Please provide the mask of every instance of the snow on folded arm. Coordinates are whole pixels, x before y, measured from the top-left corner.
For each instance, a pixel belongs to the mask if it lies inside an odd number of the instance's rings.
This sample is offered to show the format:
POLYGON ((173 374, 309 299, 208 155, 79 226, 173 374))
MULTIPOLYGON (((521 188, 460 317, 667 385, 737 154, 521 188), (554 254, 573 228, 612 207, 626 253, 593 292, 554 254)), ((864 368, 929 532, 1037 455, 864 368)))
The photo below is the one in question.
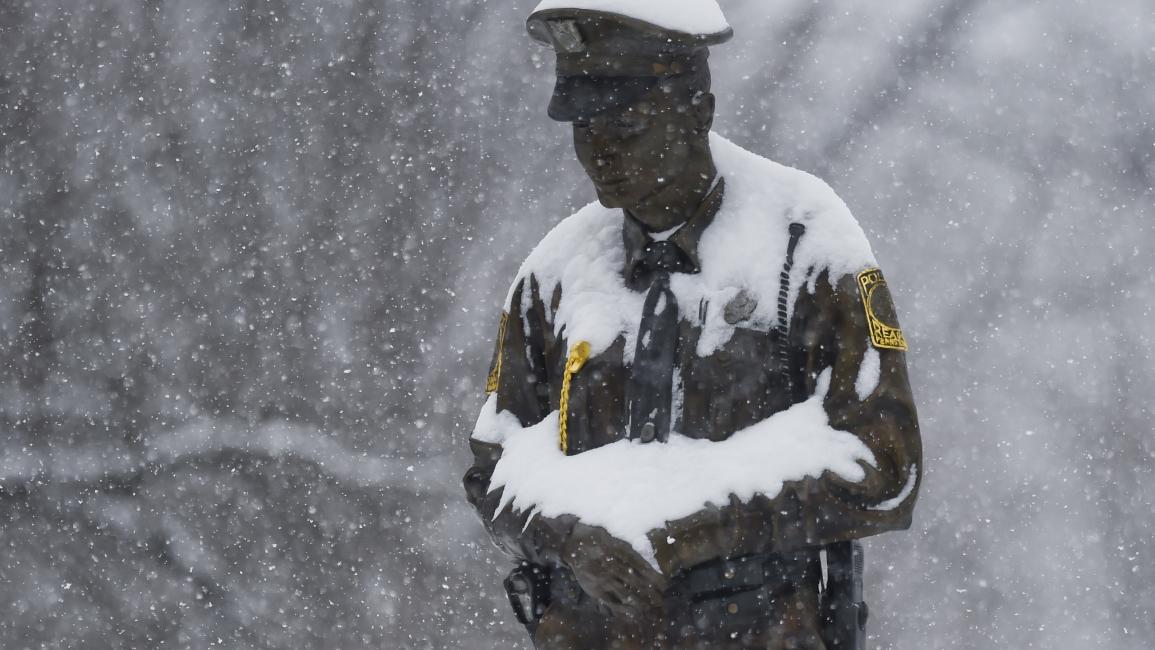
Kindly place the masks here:
POLYGON ((663 28, 690 34, 713 34, 727 30, 729 26, 716 0, 544 0, 536 7, 535 12, 552 9, 582 9, 616 14, 643 21, 663 28))
POLYGON ((653 564, 655 554, 646 534, 711 505, 727 505, 732 494, 745 503, 758 494, 775 497, 786 483, 831 471, 848 480, 861 481, 866 475, 860 461, 875 465, 874 457, 864 443, 852 434, 831 428, 822 403, 831 372, 827 369, 820 378, 815 396, 718 442, 673 435, 667 443, 641 443, 624 440, 568 457, 558 449, 558 415, 556 411, 534 426, 505 432, 503 453, 493 472, 490 490, 503 489, 500 512, 506 507, 550 517, 573 515, 586 524, 604 527, 609 533, 628 543, 653 564))
MULTIPOLYGON (((674 274, 670 280, 683 317, 696 316, 701 305, 708 305, 697 352, 705 357, 729 340, 736 326, 725 322, 723 306, 743 289, 757 304, 745 327, 767 328, 776 322, 778 290, 789 237, 788 226, 793 221, 807 226, 795 253, 788 303, 790 308, 809 278, 811 292, 818 273, 807 276, 806 270, 828 270, 830 282, 876 264, 863 231, 841 200, 826 183, 807 173, 775 163, 741 148, 713 133, 710 145, 719 171, 726 184, 723 205, 698 244, 702 267, 699 274, 674 274)), ((631 361, 644 295, 626 288, 623 279, 622 211, 592 203, 556 226, 531 253, 519 272, 518 281, 534 275, 547 303, 554 287, 562 286, 562 300, 552 322, 555 335, 564 329, 569 342, 588 341, 595 356, 606 349, 620 333, 625 335, 626 362, 631 361)))

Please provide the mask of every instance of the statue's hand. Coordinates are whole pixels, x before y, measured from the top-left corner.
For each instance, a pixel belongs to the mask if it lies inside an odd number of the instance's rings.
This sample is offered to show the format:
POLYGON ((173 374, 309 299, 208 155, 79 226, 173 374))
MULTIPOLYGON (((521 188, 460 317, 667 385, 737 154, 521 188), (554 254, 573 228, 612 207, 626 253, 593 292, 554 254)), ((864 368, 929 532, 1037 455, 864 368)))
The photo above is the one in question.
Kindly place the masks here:
POLYGON ((615 610, 636 611, 647 609, 660 609, 662 605, 662 594, 668 584, 668 580, 648 563, 627 543, 614 537, 603 528, 577 523, 563 549, 562 560, 571 570, 583 590, 615 610))

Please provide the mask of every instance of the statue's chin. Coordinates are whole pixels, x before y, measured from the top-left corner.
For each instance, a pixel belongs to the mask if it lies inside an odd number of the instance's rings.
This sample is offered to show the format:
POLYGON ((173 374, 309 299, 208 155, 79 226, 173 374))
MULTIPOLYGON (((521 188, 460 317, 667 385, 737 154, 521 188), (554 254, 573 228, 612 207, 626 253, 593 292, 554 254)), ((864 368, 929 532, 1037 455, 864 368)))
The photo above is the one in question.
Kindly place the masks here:
POLYGON ((595 186, 599 201, 604 206, 608 208, 621 208, 629 210, 635 209, 646 203, 659 194, 665 189, 665 185, 660 186, 644 191, 635 184, 613 187, 595 186))
POLYGON ((619 208, 623 207, 620 202, 615 199, 604 194, 599 192, 598 197, 600 204, 607 208, 619 208))
POLYGON ((596 186, 595 187, 599 201, 605 208, 621 208, 628 207, 626 201, 618 194, 603 189, 596 186))

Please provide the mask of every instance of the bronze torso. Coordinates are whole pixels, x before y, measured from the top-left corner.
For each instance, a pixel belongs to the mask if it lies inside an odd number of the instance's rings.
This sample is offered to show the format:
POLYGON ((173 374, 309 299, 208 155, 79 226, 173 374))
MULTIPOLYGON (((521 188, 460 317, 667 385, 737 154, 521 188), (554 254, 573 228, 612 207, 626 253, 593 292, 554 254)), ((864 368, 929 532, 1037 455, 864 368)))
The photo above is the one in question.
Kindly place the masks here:
MULTIPOLYGON (((850 483, 830 473, 789 483, 778 495, 706 509, 652 533, 659 564, 667 576, 710 559, 793 549, 851 539, 909 526, 919 476, 921 447, 914 404, 907 377, 904 352, 877 337, 860 288, 860 278, 882 276, 873 268, 831 279, 827 269, 794 267, 789 273, 809 278, 788 309, 790 323, 743 320, 750 308, 739 295, 723 304, 700 304, 697 313, 681 313, 677 329, 673 431, 685 436, 718 441, 814 395, 820 373, 830 369, 830 385, 823 403, 832 428, 856 434, 872 451, 877 462, 860 482, 850 483), (696 351, 704 320, 720 312, 735 327, 726 342, 702 357, 696 351), (860 395, 859 372, 867 354, 877 354, 878 382, 869 395, 860 395), (664 544, 666 537, 679 539, 677 544, 664 544)), ((565 380, 576 341, 552 320, 564 298, 565 286, 543 287, 531 272, 514 287, 496 347, 490 388, 496 392, 497 409, 513 414, 526 427, 559 410, 566 392, 566 454, 578 454, 615 442, 627 435, 628 408, 626 390, 630 375, 624 332, 606 349, 588 359, 565 380)), ((472 440, 478 460, 466 481, 471 496, 498 540, 517 556, 546 561, 555 554, 550 547, 564 539, 572 522, 538 517, 525 530, 525 513, 504 513, 492 521, 501 491, 488 492, 488 477, 501 454, 500 445, 472 440)), ((636 226, 623 214, 623 281, 640 292, 646 278, 634 276, 630 248, 636 226)), ((889 294, 877 290, 873 312, 894 316, 889 294)))
MULTIPOLYGON (((797 360, 791 358, 787 329, 780 323, 761 323, 750 319, 756 302, 744 291, 722 303, 699 302, 696 312, 679 314, 676 336, 669 343, 674 347, 673 396, 670 406, 673 432, 694 438, 722 441, 738 430, 758 422, 806 397, 790 368, 797 360), (723 318, 735 327, 728 341, 705 357, 698 354, 702 330, 713 310, 724 310, 723 318)), ((572 374, 567 403, 568 453, 578 453, 617 441, 629 430, 628 385, 632 369, 626 360, 627 340, 624 333, 605 351, 586 361, 581 371, 572 374)), ((668 239, 684 257, 684 273, 699 273, 702 262, 698 254, 698 242, 724 200, 725 181, 721 178, 691 218, 668 239)), ((652 238, 637 220, 625 213, 622 221, 624 264, 622 272, 624 282, 634 291, 645 292, 652 282, 653 273, 644 266, 643 251, 652 238)), ((544 365, 556 376, 563 376, 573 342, 555 340, 544 365)), ((560 409, 560 391, 551 391, 550 411, 560 409)), ((561 299, 559 287, 550 299, 561 299)))

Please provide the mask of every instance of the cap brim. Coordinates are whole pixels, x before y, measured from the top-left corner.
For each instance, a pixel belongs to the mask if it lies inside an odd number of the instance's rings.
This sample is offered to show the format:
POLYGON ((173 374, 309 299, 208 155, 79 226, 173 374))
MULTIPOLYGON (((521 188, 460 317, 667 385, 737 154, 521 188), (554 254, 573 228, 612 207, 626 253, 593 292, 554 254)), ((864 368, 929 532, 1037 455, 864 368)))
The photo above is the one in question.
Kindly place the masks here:
POLYGON ((544 45, 552 46, 552 41, 545 25, 549 20, 564 19, 575 19, 586 25, 597 24, 603 29, 613 26, 612 31, 622 31, 629 32, 632 38, 640 36, 671 48, 704 47, 719 45, 731 39, 733 35, 733 29, 727 25, 723 30, 709 33, 689 33, 661 27, 655 24, 614 12, 573 8, 555 8, 536 11, 529 16, 526 22, 527 32, 532 39, 544 45))
POLYGON ((590 118, 616 108, 632 104, 646 95, 659 81, 659 77, 628 77, 582 76, 558 76, 548 110, 548 114, 551 119, 563 122, 571 122, 580 118, 590 118))

